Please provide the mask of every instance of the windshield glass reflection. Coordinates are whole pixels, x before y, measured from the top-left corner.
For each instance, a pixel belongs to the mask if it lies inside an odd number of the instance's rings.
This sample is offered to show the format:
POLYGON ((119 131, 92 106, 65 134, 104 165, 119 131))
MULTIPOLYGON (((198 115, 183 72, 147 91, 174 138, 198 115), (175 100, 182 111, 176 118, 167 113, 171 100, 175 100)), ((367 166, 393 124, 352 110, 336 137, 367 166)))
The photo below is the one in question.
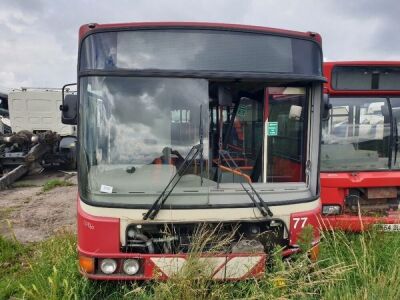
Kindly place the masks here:
POLYGON ((389 159, 390 117, 387 99, 383 98, 330 98, 330 102, 333 106, 330 112, 330 117, 328 121, 324 122, 322 132, 321 159, 321 170, 367 170, 384 169, 388 168, 389 159))
MULTIPOLYGON (((161 189, 175 173, 192 147, 200 142, 199 128, 201 124, 203 129, 203 141, 205 152, 208 148, 208 121, 206 108, 208 104, 208 82, 200 79, 183 79, 95 77, 83 79, 88 91, 82 100, 84 121, 81 129, 84 133, 85 139, 82 143, 82 153, 89 168, 88 186, 95 192, 102 192, 102 186, 111 186, 113 192, 120 193, 156 191, 161 189), (200 108, 204 111, 200 121, 200 108)), ((203 159, 203 174, 200 174, 199 162, 195 162, 191 167, 182 183, 192 186, 199 186, 200 175, 207 176, 207 160, 203 159)), ((206 152, 203 157, 208 157, 206 152)))

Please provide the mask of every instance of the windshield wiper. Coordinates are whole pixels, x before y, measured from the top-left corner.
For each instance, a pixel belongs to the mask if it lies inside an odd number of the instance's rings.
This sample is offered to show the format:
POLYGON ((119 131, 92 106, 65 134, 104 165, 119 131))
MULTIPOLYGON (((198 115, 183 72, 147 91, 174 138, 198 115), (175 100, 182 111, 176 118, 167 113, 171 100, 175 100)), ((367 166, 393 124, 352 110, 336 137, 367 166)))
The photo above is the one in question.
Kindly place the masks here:
MULTIPOLYGON (((240 183, 243 189, 263 216, 267 216, 272 217, 273 215, 272 211, 269 208, 267 204, 258 193, 253 186, 250 181, 247 181, 247 183, 250 187, 251 190, 257 198, 258 199, 257 201, 253 195, 252 195, 248 189, 247 190, 243 184, 244 183, 240 183)), ((220 150, 220 156, 227 164, 230 169, 240 172, 242 175, 246 175, 240 169, 234 160, 228 150, 220 150), (232 164, 233 166, 235 168, 232 168, 232 164)), ((218 180, 219 182, 220 178, 219 176, 218 180)))
POLYGON ((143 220, 147 220, 149 218, 153 220, 156 216, 171 193, 182 177, 185 173, 188 168, 196 158, 200 154, 200 172, 201 180, 200 185, 203 186, 203 163, 204 159, 203 154, 203 134, 202 111, 202 105, 200 105, 199 124, 199 144, 192 147, 191 149, 180 166, 177 172, 169 182, 163 191, 153 204, 149 210, 144 214, 143 220), (168 190, 168 189, 171 184, 173 186, 168 190))
POLYGON ((177 172, 168 183, 164 190, 156 200, 148 211, 143 215, 143 220, 147 220, 149 217, 152 221, 154 219, 173 190, 194 160, 203 150, 203 144, 201 143, 192 147, 179 168, 177 172))
POLYGON ((394 118, 394 122, 393 126, 394 126, 395 135, 394 152, 394 160, 393 165, 397 164, 396 163, 397 158, 398 144, 399 143, 398 138, 398 131, 397 118, 394 118))
POLYGON ((203 164, 204 160, 203 153, 203 132, 202 113, 202 105, 200 105, 199 124, 199 141, 201 149, 200 152, 200 172, 201 180, 200 184, 202 187, 203 183, 203 164))

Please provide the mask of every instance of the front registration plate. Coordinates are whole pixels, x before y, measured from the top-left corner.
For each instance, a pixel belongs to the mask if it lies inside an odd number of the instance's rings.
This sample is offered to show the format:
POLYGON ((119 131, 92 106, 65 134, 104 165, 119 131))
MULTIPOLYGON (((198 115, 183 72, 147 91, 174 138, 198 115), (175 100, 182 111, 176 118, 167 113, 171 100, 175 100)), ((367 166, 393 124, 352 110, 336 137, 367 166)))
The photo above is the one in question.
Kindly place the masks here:
POLYGON ((375 227, 377 230, 385 232, 400 232, 400 224, 376 224, 375 227))

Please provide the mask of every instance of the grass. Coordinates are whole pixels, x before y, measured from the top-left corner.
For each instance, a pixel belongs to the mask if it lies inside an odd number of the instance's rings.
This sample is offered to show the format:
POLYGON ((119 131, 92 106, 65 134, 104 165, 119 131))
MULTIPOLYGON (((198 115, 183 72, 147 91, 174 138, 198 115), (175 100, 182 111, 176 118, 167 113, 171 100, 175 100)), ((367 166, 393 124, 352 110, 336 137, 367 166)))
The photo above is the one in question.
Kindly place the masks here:
POLYGON ((8 299, 12 295, 19 292, 18 286, 15 285, 13 278, 26 269, 25 258, 30 251, 30 246, 24 246, 14 239, 6 239, 0 236, 0 299, 8 299))
POLYGON ((57 187, 69 186, 73 186, 74 184, 68 181, 64 180, 55 179, 51 179, 44 184, 42 188, 42 192, 46 192, 51 190, 57 187))
MULTIPOLYGON (((363 234, 325 233, 321 246, 320 259, 317 263, 310 262, 306 255, 299 255, 295 261, 281 262, 276 251, 274 258, 277 264, 261 279, 238 282, 215 282, 209 280, 194 251, 183 271, 166 282, 155 282, 144 284, 138 284, 122 282, 96 282, 87 280, 78 273, 76 257, 76 237, 69 233, 61 233, 45 241, 36 244, 22 245, 14 240, 0 239, 0 299, 7 299, 11 297, 29 299, 200 299, 344 299, 400 299, 400 235, 371 231, 363 234)), ((222 247, 224 242, 230 238, 226 236, 215 245, 222 247)), ((204 244, 199 243, 195 251, 201 251, 204 244)), ((199 232, 205 238, 211 238, 206 232, 199 232)))
POLYGON ((0 220, 4 220, 7 219, 16 208, 17 207, 0 207, 0 220))
POLYGON ((322 245, 321 253, 322 257, 328 258, 333 263, 341 262, 347 265, 353 265, 354 269, 350 272, 346 273, 341 281, 333 285, 324 286, 324 295, 328 299, 400 299, 400 279, 398 275, 400 271, 400 235, 395 233, 384 233, 377 231, 369 231, 361 234, 328 233, 325 237, 325 241, 322 245))

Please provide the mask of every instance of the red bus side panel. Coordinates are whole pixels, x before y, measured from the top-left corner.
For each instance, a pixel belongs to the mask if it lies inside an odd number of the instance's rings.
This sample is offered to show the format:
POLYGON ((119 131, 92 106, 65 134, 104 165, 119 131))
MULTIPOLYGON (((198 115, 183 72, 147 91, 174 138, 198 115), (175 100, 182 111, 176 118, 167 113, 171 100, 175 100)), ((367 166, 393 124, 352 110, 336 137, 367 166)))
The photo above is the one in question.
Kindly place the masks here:
POLYGON ((120 224, 119 219, 115 218, 101 217, 96 217, 86 214, 82 209, 79 203, 79 197, 78 199, 77 207, 78 211, 77 221, 78 235, 78 249, 85 253, 93 253, 93 255, 98 253, 105 254, 114 254, 120 252, 120 224))

